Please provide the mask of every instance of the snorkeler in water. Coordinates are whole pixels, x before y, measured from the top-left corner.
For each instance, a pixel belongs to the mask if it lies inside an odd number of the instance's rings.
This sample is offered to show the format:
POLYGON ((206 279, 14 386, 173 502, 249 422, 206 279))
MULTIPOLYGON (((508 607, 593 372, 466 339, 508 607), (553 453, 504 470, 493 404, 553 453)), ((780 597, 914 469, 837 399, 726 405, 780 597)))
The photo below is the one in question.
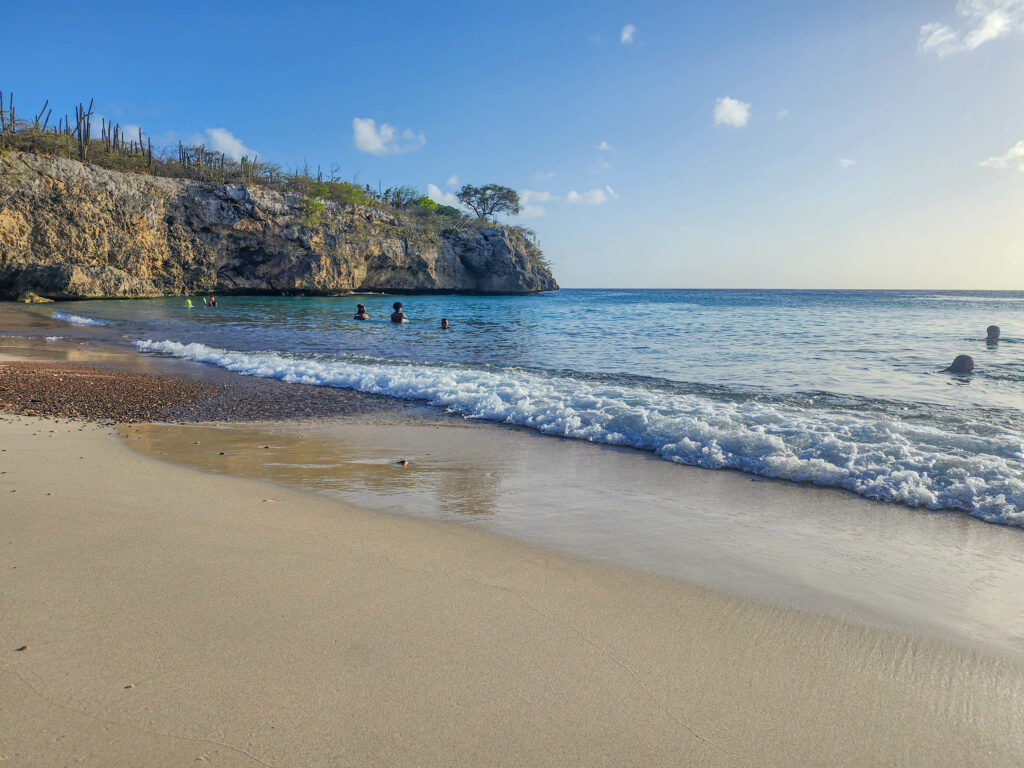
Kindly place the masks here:
POLYGON ((394 312, 390 316, 391 322, 395 324, 402 324, 407 322, 408 318, 403 311, 403 304, 400 302, 395 302, 393 305, 394 312))
POLYGON ((363 304, 359 303, 361 304, 357 304, 356 312, 353 318, 356 320, 365 321, 370 319, 363 304))
POLYGON ((441 330, 449 330, 449 323, 447 318, 443 318, 441 321, 441 327, 440 325, 441 330))

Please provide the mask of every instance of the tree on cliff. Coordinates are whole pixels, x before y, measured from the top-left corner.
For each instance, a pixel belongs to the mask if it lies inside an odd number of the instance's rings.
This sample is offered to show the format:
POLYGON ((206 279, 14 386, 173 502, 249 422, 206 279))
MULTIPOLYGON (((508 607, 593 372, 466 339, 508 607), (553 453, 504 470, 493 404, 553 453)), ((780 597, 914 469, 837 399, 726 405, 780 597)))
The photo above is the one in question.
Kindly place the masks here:
POLYGON ((464 185, 456 195, 459 201, 474 211, 480 220, 485 220, 500 212, 505 212, 516 216, 520 210, 520 201, 517 192, 510 188, 494 184, 489 184, 481 187, 477 187, 470 185, 464 185))

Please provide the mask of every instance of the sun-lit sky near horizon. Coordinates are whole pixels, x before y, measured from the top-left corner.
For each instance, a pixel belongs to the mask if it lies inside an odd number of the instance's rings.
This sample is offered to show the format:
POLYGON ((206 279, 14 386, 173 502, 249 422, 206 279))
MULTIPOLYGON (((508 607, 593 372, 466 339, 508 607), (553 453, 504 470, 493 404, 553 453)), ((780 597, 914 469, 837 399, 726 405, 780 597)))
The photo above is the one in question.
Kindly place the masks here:
POLYGON ((13 5, 3 11, 6 33, 0 49, 0 89, 14 92, 21 115, 39 109, 46 98, 61 114, 93 96, 97 115, 140 126, 160 144, 199 140, 232 154, 254 153, 287 166, 340 167, 340 176, 375 186, 411 184, 445 202, 464 183, 501 183, 518 189, 525 205, 517 222, 534 229, 561 285, 568 287, 926 288, 1024 289, 1024 0, 919 0, 847 2, 444 3, 117 3, 94 7, 59 2, 13 5))

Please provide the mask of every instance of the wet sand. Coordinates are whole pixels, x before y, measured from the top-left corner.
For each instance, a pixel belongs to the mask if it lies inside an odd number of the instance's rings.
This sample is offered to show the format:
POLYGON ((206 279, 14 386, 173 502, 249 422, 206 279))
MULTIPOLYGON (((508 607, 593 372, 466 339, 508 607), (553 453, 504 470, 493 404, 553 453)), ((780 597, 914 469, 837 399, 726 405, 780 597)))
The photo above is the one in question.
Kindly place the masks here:
POLYGON ((329 499, 272 485, 165 464, 129 451, 109 429, 6 416, 0 423, 3 547, 0 551, 0 753, 10 765, 300 765, 658 765, 753 766, 782 765, 1015 765, 1024 757, 1024 668, 1018 658, 767 606, 656 576, 562 555, 477 530, 409 517, 364 512, 329 499))
POLYGON ((367 415, 368 424, 339 421, 174 426, 140 425, 120 430, 127 446, 158 458, 210 471, 259 478, 320 492, 367 509, 467 525, 578 555, 650 571, 767 603, 810 610, 846 620, 991 647, 1024 656, 1024 550, 1020 529, 988 524, 963 514, 930 512, 867 500, 850 493, 672 464, 645 453, 470 422, 431 424, 385 423, 367 415))

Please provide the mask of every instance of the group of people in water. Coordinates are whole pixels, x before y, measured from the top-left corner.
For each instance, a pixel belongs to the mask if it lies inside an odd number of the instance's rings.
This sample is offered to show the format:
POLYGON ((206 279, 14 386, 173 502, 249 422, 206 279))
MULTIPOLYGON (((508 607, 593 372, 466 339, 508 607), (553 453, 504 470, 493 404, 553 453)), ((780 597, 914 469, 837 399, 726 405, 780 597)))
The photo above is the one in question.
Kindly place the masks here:
MULTIPOLYGON (((974 371, 975 365, 973 356, 962 354, 957 356, 949 367, 943 370, 943 372, 961 375, 969 375, 974 371)), ((398 325, 408 322, 409 317, 403 312, 403 302, 394 302, 393 311, 389 316, 391 323, 398 325)), ((991 325, 986 330, 986 343, 990 348, 996 346, 1001 339, 1001 330, 999 326, 991 325)), ((362 303, 357 303, 354 320, 365 321, 371 319, 362 303)), ((207 307, 217 307, 217 299, 212 294, 208 299, 203 297, 203 304, 207 307)), ((441 318, 440 330, 450 330, 448 318, 441 318)), ((186 307, 193 307, 191 299, 186 299, 186 307)))
MULTIPOLYGON (((942 372, 946 372, 959 375, 968 375, 972 373, 975 367, 974 358, 969 355, 962 354, 957 356, 949 367, 942 372)), ((1001 338, 1001 330, 999 326, 991 325, 986 329, 986 344, 991 348, 997 346, 1001 338)))
MULTIPOLYGON (((403 324, 409 321, 408 316, 404 313, 402 301, 393 303, 393 311, 390 316, 390 321, 394 324, 403 324)), ((362 303, 357 304, 356 312, 354 316, 354 320, 365 321, 371 318, 362 303)), ((447 318, 441 318, 440 330, 450 330, 449 323, 447 318)))

